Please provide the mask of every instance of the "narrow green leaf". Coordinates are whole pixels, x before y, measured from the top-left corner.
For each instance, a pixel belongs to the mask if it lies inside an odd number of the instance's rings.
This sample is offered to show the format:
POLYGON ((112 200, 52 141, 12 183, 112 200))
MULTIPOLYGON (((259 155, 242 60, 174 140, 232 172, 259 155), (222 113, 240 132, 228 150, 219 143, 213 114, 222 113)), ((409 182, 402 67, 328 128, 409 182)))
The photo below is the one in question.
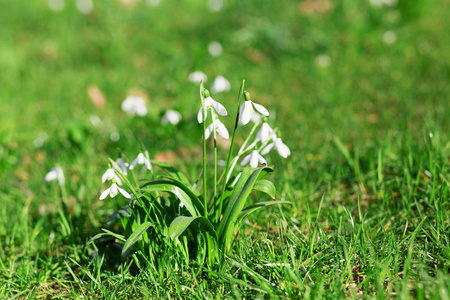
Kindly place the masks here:
POLYGON ((260 180, 256 182, 253 189, 263 192, 267 194, 273 199, 275 199, 276 190, 275 186, 271 181, 267 180, 260 180))
POLYGON ((171 177, 186 185, 188 185, 190 184, 186 176, 178 170, 170 165, 164 162, 158 161, 152 161, 152 164, 162 169, 170 174, 170 178, 171 177))
POLYGON ((216 231, 215 231, 213 226, 209 220, 203 216, 191 217, 180 216, 173 220, 169 228, 169 236, 172 240, 176 238, 182 234, 191 224, 193 221, 198 222, 203 226, 204 230, 208 232, 217 240, 217 236, 216 231))
POLYGON ((138 226, 136 229, 130 236, 125 243, 123 248, 122 251, 122 258, 126 256, 132 248, 134 245, 140 238, 145 231, 151 226, 153 226, 153 224, 149 222, 145 222, 138 226))
POLYGON ((292 204, 288 201, 284 201, 280 200, 281 201, 272 201, 260 202, 253 205, 249 206, 242 210, 237 219, 237 222, 241 221, 244 218, 253 212, 263 207, 271 205, 282 204, 292 204))

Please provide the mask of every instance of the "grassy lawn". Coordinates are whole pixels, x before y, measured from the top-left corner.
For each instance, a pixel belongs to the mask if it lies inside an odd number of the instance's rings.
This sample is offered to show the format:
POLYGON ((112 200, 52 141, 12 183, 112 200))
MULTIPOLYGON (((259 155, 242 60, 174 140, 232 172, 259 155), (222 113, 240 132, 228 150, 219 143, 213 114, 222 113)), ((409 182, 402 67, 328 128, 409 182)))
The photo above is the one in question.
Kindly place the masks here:
MULTIPOLYGON (((50 10, 48 3, 59 5, 61 1, 0 1, 0 299, 162 299, 166 298, 321 299, 355 298, 370 299, 450 299, 450 19, 450 1, 401 0, 393 1, 352 1, 304 0, 300 1, 220 0, 145 1, 94 1, 93 10, 85 14, 76 8, 89 0, 66 1, 62 10, 50 10), (290 201, 285 205, 275 205, 256 211, 245 219, 235 239, 235 248, 215 267, 196 259, 186 262, 176 247, 162 254, 155 263, 139 264, 131 255, 123 259, 116 242, 101 240, 86 244, 104 228, 119 233, 123 231, 119 221, 106 224, 112 213, 128 203, 120 196, 99 201, 100 193, 108 187, 100 181, 110 161, 122 154, 130 161, 145 147, 151 159, 168 161, 195 182, 202 171, 202 126, 196 121, 200 102, 198 84, 188 81, 189 74, 199 69, 209 77, 204 86, 210 88, 216 76, 222 75, 231 83, 231 90, 211 95, 228 108, 229 116, 221 119, 231 133, 236 111, 237 96, 242 80, 255 101, 270 109, 270 121, 277 125, 292 154, 285 160, 273 151, 265 157, 275 171, 269 176, 277 188, 275 199, 290 201), (122 101, 132 93, 147 99, 148 115, 129 117, 121 108, 122 101), (176 125, 161 126, 161 117, 167 109, 177 109, 184 119, 176 125), (46 182, 44 176, 54 167, 61 166, 66 179, 62 189, 56 181, 46 182), (221 43, 223 54, 212 56, 207 47, 214 41, 221 43)), ((267 195, 252 192, 250 203, 271 200, 267 195)), ((229 145, 219 144, 219 157, 225 160, 229 145)), ((240 145, 247 130, 240 128, 236 143, 240 145)))

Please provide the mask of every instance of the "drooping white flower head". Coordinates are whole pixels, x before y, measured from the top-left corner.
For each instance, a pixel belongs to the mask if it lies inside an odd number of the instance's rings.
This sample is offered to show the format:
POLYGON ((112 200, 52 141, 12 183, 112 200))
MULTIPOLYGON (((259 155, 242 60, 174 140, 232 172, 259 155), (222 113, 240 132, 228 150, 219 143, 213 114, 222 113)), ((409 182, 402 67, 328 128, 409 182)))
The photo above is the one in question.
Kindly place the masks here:
POLYGON ((162 117, 161 121, 162 125, 166 125, 169 123, 173 125, 174 125, 178 124, 181 120, 182 118, 181 114, 177 111, 173 110, 167 110, 165 114, 162 117))
POLYGON ((151 170, 151 165, 149 161, 144 155, 143 153, 139 153, 136 158, 131 164, 129 168, 131 171, 136 165, 137 164, 141 164, 139 165, 145 164, 148 170, 151 170))
POLYGON ((109 188, 102 192, 99 198, 101 200, 105 199, 108 194, 109 194, 111 198, 114 198, 118 193, 119 192, 125 197, 129 199, 131 198, 130 194, 128 192, 121 188, 117 186, 113 179, 113 182, 111 186, 109 188))
POLYGON ((261 126, 261 127, 256 136, 256 138, 262 142, 262 143, 266 142, 269 138, 273 131, 273 130, 267 122, 264 122, 261 126))
POLYGON ((225 91, 229 91, 231 87, 230 83, 227 79, 220 75, 216 77, 211 87, 211 92, 214 93, 219 93, 225 91))
POLYGON ((136 114, 140 116, 145 116, 148 112, 148 110, 145 104, 145 100, 143 98, 135 96, 128 96, 122 103, 121 107, 123 111, 124 111, 130 116, 132 116, 136 114))
POLYGON ((118 185, 122 185, 122 181, 121 180, 117 175, 115 172, 114 168, 108 168, 104 174, 103 173, 102 179, 102 183, 103 183, 107 180, 112 180, 114 179, 117 183, 118 185))
POLYGON ((51 169, 45 176, 45 181, 50 182, 48 181, 52 181, 56 179, 58 180, 58 184, 61 186, 65 183, 65 179, 62 168, 58 166, 51 169))
MULTIPOLYGON (((209 109, 214 109, 216 113, 222 116, 226 116, 227 115, 227 111, 225 107, 221 104, 213 99, 209 96, 204 99, 205 103, 205 118, 206 120, 208 108, 209 109)), ((197 119, 199 123, 203 123, 202 112, 202 107, 200 107, 198 114, 197 119)))
POLYGON ((250 165, 252 168, 256 168, 258 165, 258 163, 265 164, 267 164, 266 160, 261 156, 257 150, 254 150, 242 160, 241 165, 245 165, 248 163, 250 163, 250 165))
POLYGON ((229 134, 227 129, 223 123, 218 119, 216 119, 215 118, 214 123, 212 123, 206 128, 205 135, 205 139, 208 139, 213 131, 215 126, 215 128, 217 133, 219 133, 219 135, 225 139, 227 139, 229 138, 229 134))
POLYGON ((259 104, 257 104, 250 100, 250 94, 246 91, 244 91, 244 96, 245 100, 243 104, 241 105, 240 110, 240 120, 243 125, 245 125, 249 122, 252 117, 252 114, 255 110, 261 114, 268 117, 269 113, 266 108, 259 104))
POLYGON ((129 165, 129 164, 124 162, 122 158, 118 158, 116 161, 116 163, 120 168, 122 172, 126 177, 127 175, 127 168, 129 165))
POLYGON ((287 158, 291 153, 289 148, 282 142, 281 138, 277 138, 276 135, 273 139, 273 142, 267 145, 261 152, 261 154, 265 155, 266 154, 273 148, 274 148, 277 150, 278 154, 284 158, 287 158))
POLYGON ((200 83, 201 81, 206 82, 207 80, 207 75, 204 73, 200 71, 196 71, 192 73, 188 76, 189 81, 196 83, 200 83))

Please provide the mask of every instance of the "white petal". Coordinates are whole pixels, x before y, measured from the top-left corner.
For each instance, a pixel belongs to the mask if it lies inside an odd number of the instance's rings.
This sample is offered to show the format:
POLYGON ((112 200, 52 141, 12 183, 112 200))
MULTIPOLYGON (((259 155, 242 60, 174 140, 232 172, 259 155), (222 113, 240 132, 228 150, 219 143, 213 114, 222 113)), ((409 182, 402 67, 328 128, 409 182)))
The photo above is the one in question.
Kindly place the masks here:
POLYGON ((268 116, 269 116, 269 113, 267 109, 261 105, 257 104, 253 102, 252 103, 253 105, 256 110, 263 115, 268 116))
POLYGON ((251 155, 250 164, 250 165, 252 168, 256 168, 258 165, 258 157, 259 155, 257 151, 255 150, 254 149, 251 155))
POLYGON ((116 164, 119 165, 120 168, 122 172, 126 177, 127 175, 127 165, 129 164, 124 163, 123 159, 119 158, 116 160, 116 164))
POLYGON ((207 75, 200 71, 196 71, 192 73, 191 73, 188 78, 190 82, 200 83, 200 81, 206 82, 207 80, 207 75))
POLYGON ((205 115, 204 119, 202 117, 202 107, 200 107, 197 117, 198 123, 201 123, 199 124, 203 123, 203 120, 205 119, 206 119, 207 115, 207 109, 205 109, 205 114, 203 115, 205 115))
POLYGON ((106 198, 106 197, 109 193, 111 188, 109 188, 107 189, 101 193, 100 198, 99 196, 99 200, 102 200, 106 198))
POLYGON ((245 101, 243 105, 241 107, 240 114, 240 118, 243 125, 245 125, 250 121, 251 117, 251 110, 252 106, 251 101, 245 101))
POLYGON ((266 160, 258 153, 258 159, 261 164, 267 164, 266 160))
POLYGON ((287 158, 291 153, 289 148, 283 143, 281 139, 277 139, 276 143, 276 147, 279 154, 281 156, 284 158, 287 158))
POLYGON ((135 100, 135 97, 133 96, 129 96, 123 101, 121 106, 122 110, 128 112, 133 109, 134 104, 135 100))
POLYGON ((151 165, 148 159, 146 157, 144 163, 148 170, 151 170, 151 165))
POLYGON ((138 162, 138 158, 136 158, 131 164, 129 168, 131 170, 135 167, 138 162))
POLYGON ((213 125, 212 123, 206 128, 205 133, 205 140, 207 140, 210 136, 213 130, 213 125))
POLYGON ((268 144, 266 147, 265 146, 261 152, 262 155, 264 155, 270 152, 271 148, 272 149, 274 145, 274 143, 272 143, 268 144))
POLYGON ((137 163, 140 164, 144 164, 146 159, 143 153, 139 153, 136 159, 137 159, 137 163))
POLYGON ((264 143, 269 137, 269 136, 272 131, 272 129, 268 123, 264 122, 261 127, 257 134, 257 138, 262 142, 264 143))
POLYGON ((222 76, 217 76, 214 81, 211 87, 211 92, 213 93, 217 93, 230 90, 230 84, 228 80, 222 76))
POLYGON ((145 116, 148 112, 148 110, 145 104, 140 104, 136 106, 136 113, 140 116, 145 116))
POLYGON ((180 113, 178 111, 172 110, 168 110, 164 115, 161 122, 162 122, 163 125, 169 123, 170 123, 173 125, 175 125, 179 123, 181 119, 182 118, 180 113))
POLYGON ((222 116, 226 116, 227 115, 227 111, 225 107, 223 105, 216 101, 212 100, 212 104, 217 113, 222 116))
POLYGON ((114 177, 118 185, 122 185, 122 180, 116 175, 114 175, 114 177))
POLYGON ((131 198, 130 194, 126 191, 123 189, 119 187, 118 188, 119 192, 125 197, 129 199, 131 198))
POLYGON ((217 119, 215 123, 217 127, 217 131, 221 137, 222 136, 224 139, 228 139, 229 138, 229 134, 227 129, 223 123, 219 120, 217 119))
POLYGON ((45 177, 45 181, 51 181, 56 179, 57 177, 57 172, 56 168, 52 168, 46 175, 45 177))
POLYGON ((245 157, 244 158, 241 163, 241 165, 246 165, 250 160, 252 156, 252 154, 250 154, 245 157))

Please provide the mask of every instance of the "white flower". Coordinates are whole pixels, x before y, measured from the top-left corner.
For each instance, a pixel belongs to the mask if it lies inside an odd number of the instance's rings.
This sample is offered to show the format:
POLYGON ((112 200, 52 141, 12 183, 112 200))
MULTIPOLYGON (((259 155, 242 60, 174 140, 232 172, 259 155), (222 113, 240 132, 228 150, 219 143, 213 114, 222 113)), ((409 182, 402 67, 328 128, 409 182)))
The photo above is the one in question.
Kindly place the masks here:
POLYGON ((272 148, 275 148, 281 157, 282 156, 283 158, 287 158, 291 153, 289 148, 282 142, 281 138, 279 138, 275 137, 274 139, 273 137, 273 142, 267 145, 261 152, 263 155, 268 153, 272 148))
POLYGON ((64 8, 65 4, 64 0, 48 0, 48 5, 51 10, 56 11, 60 11, 64 8))
POLYGON ((207 80, 207 75, 204 73, 200 71, 196 71, 192 73, 188 76, 189 81, 196 83, 200 83, 201 81, 206 82, 207 80))
POLYGON ((122 172, 126 177, 127 175, 127 168, 129 165, 129 164, 124 162, 122 158, 118 158, 116 161, 116 163, 120 168, 122 172))
POLYGON ((257 104, 250 100, 246 100, 241 106, 240 111, 240 119, 243 125, 246 125, 250 120, 252 116, 252 112, 253 112, 255 108, 259 113, 263 115, 268 116, 269 114, 268 110, 266 108, 259 104, 257 104))
POLYGON ((131 171, 136 165, 137 164, 141 164, 139 165, 145 164, 148 170, 151 170, 151 166, 149 160, 145 157, 143 153, 139 153, 135 160, 134 159, 129 168, 131 171))
POLYGON ((269 138, 273 131, 273 130, 267 122, 264 122, 261 126, 261 127, 256 136, 256 138, 262 142, 262 143, 266 142, 268 138, 269 138))
POLYGON ((265 164, 267 164, 266 160, 259 154, 257 150, 253 150, 251 154, 248 155, 242 160, 241 165, 245 165, 248 163, 250 163, 250 165, 252 168, 256 168, 258 165, 258 163, 265 164))
POLYGON ((213 124, 212 122, 206 129, 205 134, 205 139, 208 139, 213 131, 215 125, 215 128, 218 133, 221 136, 225 139, 229 139, 229 135, 228 131, 225 126, 219 119, 215 119, 213 124))
POLYGON ((101 200, 105 199, 108 194, 109 194, 111 198, 114 198, 118 193, 119 192, 125 197, 129 199, 131 198, 131 197, 129 193, 123 189, 117 186, 117 184, 113 181, 112 185, 109 188, 102 192, 99 198, 101 200))
POLYGON ((223 47, 222 46, 219 42, 215 41, 209 43, 208 48, 209 53, 213 56, 216 57, 221 55, 223 51, 223 47))
POLYGON ((231 87, 230 83, 227 79, 222 76, 217 76, 214 81, 211 87, 211 92, 214 93, 219 93, 225 91, 229 91, 231 87))
POLYGON ((132 116, 136 114, 140 116, 144 116, 146 115, 148 111, 144 99, 136 96, 128 96, 122 103, 121 107, 123 111, 127 112, 128 116, 132 116))
POLYGON ((181 114, 177 111, 173 110, 167 110, 165 114, 163 116, 161 120, 161 122, 164 126, 165 125, 169 123, 173 125, 174 125, 178 124, 181 120, 182 118, 181 114))
POLYGON ((52 181, 56 179, 58 180, 58 184, 61 186, 65 183, 65 179, 62 168, 60 167, 54 167, 46 174, 45 179, 46 182, 52 181))
MULTIPOLYGON (((205 120, 207 116, 207 110, 212 108, 213 107, 216 112, 220 115, 222 116, 226 116, 227 115, 227 111, 223 105, 218 102, 214 100, 210 97, 206 97, 208 98, 204 99, 205 103, 205 120)), ((203 123, 202 112, 202 107, 201 107, 198 113, 198 114, 197 118, 199 123, 203 123)))
POLYGON ((107 180, 111 180, 115 179, 118 185, 122 185, 122 181, 121 180, 116 174, 114 169, 112 168, 108 168, 104 174, 103 173, 102 179, 102 183, 103 183, 107 180))
POLYGON ((94 8, 94 5, 92 0, 78 0, 76 3, 77 9, 83 14, 88 14, 92 12, 94 8))

